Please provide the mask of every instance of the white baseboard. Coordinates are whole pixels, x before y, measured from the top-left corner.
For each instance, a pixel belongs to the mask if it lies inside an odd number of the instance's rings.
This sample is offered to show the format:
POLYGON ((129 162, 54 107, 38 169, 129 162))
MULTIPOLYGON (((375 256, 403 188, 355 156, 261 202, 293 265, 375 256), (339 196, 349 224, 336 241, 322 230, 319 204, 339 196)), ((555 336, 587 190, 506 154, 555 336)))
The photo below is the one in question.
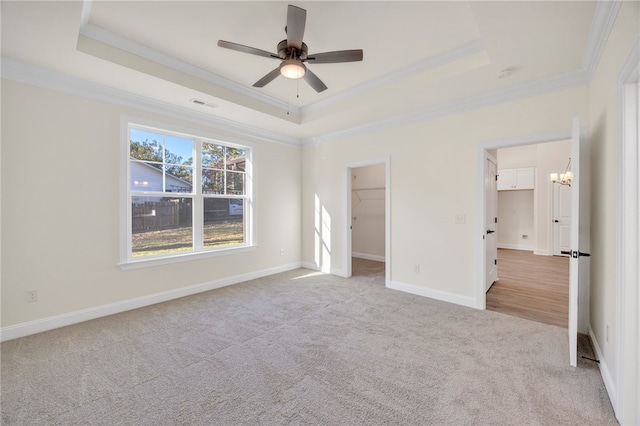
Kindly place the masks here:
POLYGON ((552 256, 552 254, 547 250, 536 250, 538 249, 534 250, 534 254, 537 255, 548 256, 552 256))
POLYGON ((476 302, 475 298, 463 296, 456 294, 428 288, 412 284, 403 283, 395 281, 391 281, 387 287, 388 288, 438 300, 473 308, 476 308, 476 302))
POLYGON ((503 249, 521 250, 524 251, 534 251, 534 247, 532 246, 527 246, 515 244, 506 244, 498 243, 496 248, 503 249))
POLYGON ((301 264, 302 268, 308 269, 316 271, 319 271, 320 269, 318 265, 314 263, 310 262, 302 262, 301 264))
MULTIPOLYGON (((618 406, 617 401, 616 387, 611 372, 606 363, 602 355, 601 349, 590 325, 589 326, 588 331, 591 339, 596 357, 599 361, 599 368, 606 389, 610 399, 610 401, 615 412, 618 406)), ((617 418, 619 413, 615 413, 617 418)))
POLYGON ((319 266, 314 263, 310 262, 302 262, 301 267, 312 270, 327 273, 338 276, 343 277, 347 277, 345 270, 345 269, 330 268, 330 270, 328 271, 321 271, 323 270, 319 266))
POLYGON ((234 276, 181 288, 131 299, 58 315, 0 328, 0 341, 6 341, 82 322, 167 301, 207 291, 270 275, 300 268, 302 265, 301 261, 289 264, 234 276))
POLYGON ((384 254, 383 256, 364 253, 354 252, 352 252, 352 257, 368 260, 378 261, 381 262, 385 262, 386 260, 384 254))

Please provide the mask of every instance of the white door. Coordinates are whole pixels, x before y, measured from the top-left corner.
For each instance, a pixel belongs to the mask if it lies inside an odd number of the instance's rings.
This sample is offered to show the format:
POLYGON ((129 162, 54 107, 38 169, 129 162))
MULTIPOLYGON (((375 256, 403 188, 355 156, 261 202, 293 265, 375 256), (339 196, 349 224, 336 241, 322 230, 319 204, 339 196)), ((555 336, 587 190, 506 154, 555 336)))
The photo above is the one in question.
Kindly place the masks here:
POLYGON ((553 243, 552 254, 555 256, 567 256, 561 252, 569 252, 571 248, 571 186, 556 184, 551 184, 553 187, 553 221, 552 225, 553 231, 553 243))
MULTIPOLYGON (((580 121, 577 116, 573 121, 572 132, 572 144, 571 163, 573 176, 571 184, 571 204, 572 208, 571 217, 572 222, 571 233, 570 283, 569 288, 569 315, 568 322, 570 366, 577 366, 577 347, 579 292, 581 286, 586 286, 589 282, 584 282, 589 276, 585 273, 589 254, 588 248, 584 245, 589 243, 588 232, 588 224, 580 223, 584 217, 580 213, 580 200, 581 192, 588 194, 586 187, 581 188, 580 184, 582 179, 580 166, 581 162, 580 153, 580 121)), ((587 301, 581 301, 582 305, 587 301)))
POLYGON ((488 291, 492 284, 498 279, 497 274, 497 179, 497 166, 495 160, 487 156, 486 160, 485 175, 486 220, 485 246, 486 250, 485 258, 486 260, 486 286, 485 291, 488 291))

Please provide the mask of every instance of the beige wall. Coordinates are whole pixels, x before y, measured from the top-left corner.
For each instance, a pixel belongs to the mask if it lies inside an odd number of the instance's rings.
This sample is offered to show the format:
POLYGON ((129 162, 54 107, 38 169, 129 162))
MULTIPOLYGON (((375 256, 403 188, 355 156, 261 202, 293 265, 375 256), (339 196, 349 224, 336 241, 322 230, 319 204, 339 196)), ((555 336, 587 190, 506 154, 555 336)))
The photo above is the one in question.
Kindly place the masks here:
POLYGON ((2 80, 2 327, 18 324, 241 275, 300 263, 300 168, 301 148, 252 140, 238 135, 233 137, 254 144, 257 248, 244 253, 124 271, 119 269, 120 165, 120 120, 122 114, 223 136, 225 131, 191 123, 178 122, 168 117, 152 115, 54 91, 2 80), (25 290, 38 289, 39 301, 26 304, 25 290))
POLYGON ((618 356, 616 349, 617 328, 616 324, 617 306, 617 259, 621 254, 617 252, 618 202, 619 193, 618 184, 619 154, 620 146, 618 78, 623 65, 629 56, 633 45, 638 39, 640 24, 640 4, 636 2, 624 2, 618 12, 616 20, 593 78, 589 85, 590 101, 589 118, 590 122, 591 168, 591 255, 590 261, 591 273, 591 292, 590 297, 591 325, 596 341, 602 352, 601 366, 606 380, 607 373, 615 386, 620 378, 616 376, 618 356))
POLYGON ((510 191, 498 191, 498 225, 497 229, 498 241, 498 247, 503 248, 534 251, 535 240, 534 225, 534 190, 514 190, 510 191), (526 234, 526 238, 522 236, 526 234))
POLYGON ((343 167, 347 163, 390 156, 391 243, 391 281, 447 294, 468 300, 475 298, 477 267, 476 239, 481 237, 477 222, 478 214, 477 181, 483 177, 477 167, 478 144, 489 141, 553 132, 570 132, 572 116, 587 117, 587 87, 580 87, 447 117, 328 143, 306 147, 303 156, 303 262, 313 265, 320 261, 320 266, 338 273, 344 270, 345 195, 343 167), (315 234, 313 218, 316 198, 332 223, 324 241, 315 234), (457 214, 465 214, 465 224, 454 224, 457 214), (324 257, 317 255, 327 247, 328 246, 324 257), (420 265, 419 272, 415 272, 415 264, 420 265))

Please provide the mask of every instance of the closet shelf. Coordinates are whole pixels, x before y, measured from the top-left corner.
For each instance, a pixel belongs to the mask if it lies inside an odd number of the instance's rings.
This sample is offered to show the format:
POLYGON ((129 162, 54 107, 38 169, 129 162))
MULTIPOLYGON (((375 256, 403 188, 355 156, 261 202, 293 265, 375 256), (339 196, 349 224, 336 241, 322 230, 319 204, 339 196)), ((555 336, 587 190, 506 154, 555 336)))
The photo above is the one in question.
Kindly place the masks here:
POLYGON ((376 190, 384 190, 387 188, 383 187, 373 187, 369 188, 352 188, 352 191, 359 191, 376 190))

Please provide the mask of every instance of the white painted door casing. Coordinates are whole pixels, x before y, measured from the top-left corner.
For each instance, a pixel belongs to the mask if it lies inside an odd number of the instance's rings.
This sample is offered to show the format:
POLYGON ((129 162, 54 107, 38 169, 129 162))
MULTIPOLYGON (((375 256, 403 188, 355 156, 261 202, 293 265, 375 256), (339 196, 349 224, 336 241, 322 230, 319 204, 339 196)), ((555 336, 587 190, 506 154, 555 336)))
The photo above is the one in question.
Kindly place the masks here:
POLYGON ((485 169, 485 188, 486 210, 485 236, 486 282, 485 292, 488 291, 492 284, 498 279, 497 268, 497 179, 497 161, 487 154, 485 169))

